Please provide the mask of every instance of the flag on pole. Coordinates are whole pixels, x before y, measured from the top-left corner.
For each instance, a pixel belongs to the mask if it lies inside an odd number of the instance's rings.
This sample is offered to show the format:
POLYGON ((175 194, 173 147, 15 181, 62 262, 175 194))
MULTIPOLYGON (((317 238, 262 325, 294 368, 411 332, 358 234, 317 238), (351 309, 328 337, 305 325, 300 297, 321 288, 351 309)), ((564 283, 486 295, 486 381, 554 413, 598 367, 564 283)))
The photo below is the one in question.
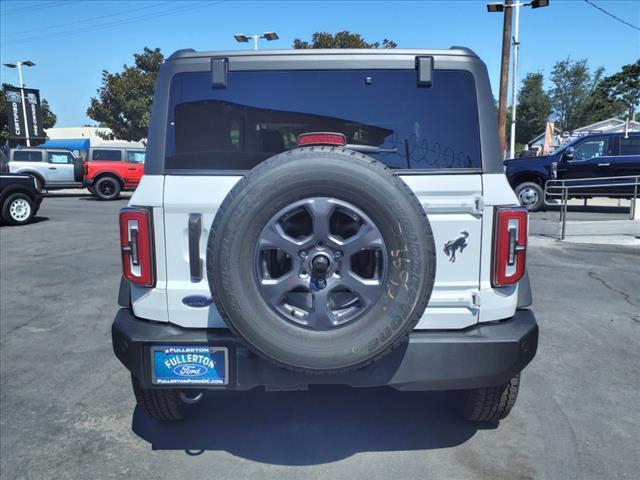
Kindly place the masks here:
POLYGON ((551 147, 554 137, 554 126, 556 118, 555 114, 550 114, 547 120, 544 139, 543 150, 543 155, 549 155, 551 147))

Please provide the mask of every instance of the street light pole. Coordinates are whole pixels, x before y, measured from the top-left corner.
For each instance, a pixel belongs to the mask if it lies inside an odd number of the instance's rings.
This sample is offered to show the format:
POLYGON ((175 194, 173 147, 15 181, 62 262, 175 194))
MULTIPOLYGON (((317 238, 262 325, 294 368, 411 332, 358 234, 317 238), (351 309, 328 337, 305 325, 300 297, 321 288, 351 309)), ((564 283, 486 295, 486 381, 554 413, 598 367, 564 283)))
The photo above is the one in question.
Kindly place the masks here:
POLYGON ((519 2, 515 2, 515 25, 513 41, 514 50, 513 65, 512 97, 512 112, 510 138, 510 158, 515 158, 515 143, 516 121, 517 93, 517 74, 518 64, 519 42, 519 22, 520 6, 523 5, 519 2))
POLYGON ((261 35, 257 34, 250 35, 242 34, 235 34, 234 37, 237 42, 242 43, 248 43, 250 38, 253 39, 254 45, 254 51, 257 51, 259 42, 260 39, 264 39, 268 41, 273 41, 279 39, 278 35, 274 32, 266 32, 261 35))

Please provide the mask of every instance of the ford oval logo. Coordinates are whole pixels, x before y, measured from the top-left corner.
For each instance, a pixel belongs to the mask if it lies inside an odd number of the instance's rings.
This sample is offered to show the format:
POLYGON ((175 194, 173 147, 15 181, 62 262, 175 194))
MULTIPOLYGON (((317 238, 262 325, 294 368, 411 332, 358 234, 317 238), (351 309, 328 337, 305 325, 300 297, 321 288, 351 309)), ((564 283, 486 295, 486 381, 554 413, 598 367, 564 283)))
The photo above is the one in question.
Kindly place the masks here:
POLYGON ((182 303, 187 306, 197 308, 201 308, 209 306, 212 302, 211 296, 209 297, 198 295, 193 295, 182 298, 182 303))
POLYGON ((177 375, 190 377, 197 376, 202 376, 208 372, 208 368, 202 365, 192 364, 182 364, 184 365, 179 365, 173 368, 173 372, 177 375))

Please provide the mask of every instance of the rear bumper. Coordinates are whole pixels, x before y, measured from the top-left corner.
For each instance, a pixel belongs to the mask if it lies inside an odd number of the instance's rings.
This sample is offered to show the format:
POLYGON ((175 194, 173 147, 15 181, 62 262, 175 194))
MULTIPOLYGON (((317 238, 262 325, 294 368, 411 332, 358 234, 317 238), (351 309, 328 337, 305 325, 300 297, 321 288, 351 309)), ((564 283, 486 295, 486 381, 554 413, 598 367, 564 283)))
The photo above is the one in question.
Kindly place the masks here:
POLYGON ((224 346, 229 349, 229 384, 224 386, 207 387, 214 389, 247 390, 259 386, 284 389, 302 387, 312 384, 342 384, 357 387, 390 386, 400 390, 440 390, 463 389, 497 385, 507 381, 522 370, 535 356, 538 340, 538 328, 534 314, 529 310, 518 310, 514 317, 504 321, 476 326, 460 331, 418 331, 411 334, 406 342, 384 358, 367 367, 355 371, 326 375, 310 375, 293 372, 280 368, 258 357, 244 347, 241 342, 226 329, 186 329, 170 324, 153 322, 136 318, 127 307, 118 311, 112 327, 113 348, 117 357, 141 382, 144 387, 152 387, 150 376, 150 348, 155 345, 199 345, 224 346))

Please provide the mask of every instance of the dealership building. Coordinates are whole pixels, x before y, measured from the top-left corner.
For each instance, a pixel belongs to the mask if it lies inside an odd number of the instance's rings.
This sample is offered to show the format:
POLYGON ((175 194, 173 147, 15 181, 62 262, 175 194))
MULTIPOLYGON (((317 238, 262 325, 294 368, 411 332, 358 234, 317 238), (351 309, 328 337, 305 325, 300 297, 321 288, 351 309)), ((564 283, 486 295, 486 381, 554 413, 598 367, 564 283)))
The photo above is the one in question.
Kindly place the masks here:
POLYGON ((76 139, 80 140, 85 139, 89 140, 91 147, 106 146, 125 146, 133 148, 145 148, 144 142, 131 142, 115 139, 111 129, 100 127, 88 127, 57 127, 45 129, 46 134, 48 138, 48 142, 52 140, 67 140, 76 139))

